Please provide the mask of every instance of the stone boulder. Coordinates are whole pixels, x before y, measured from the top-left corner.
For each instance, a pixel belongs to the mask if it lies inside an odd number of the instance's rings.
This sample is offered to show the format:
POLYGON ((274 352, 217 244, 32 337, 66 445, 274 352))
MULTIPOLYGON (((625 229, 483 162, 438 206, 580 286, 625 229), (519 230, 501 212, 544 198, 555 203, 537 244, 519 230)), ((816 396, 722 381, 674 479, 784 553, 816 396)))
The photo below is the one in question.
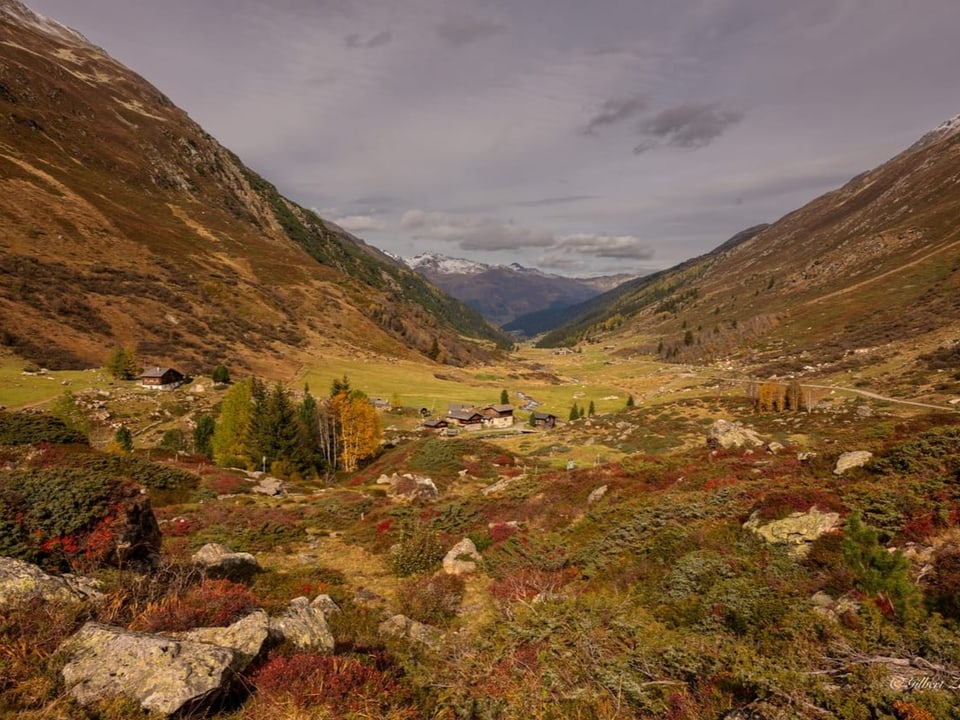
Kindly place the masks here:
POLYGON ((230 548, 218 543, 208 543, 199 549, 191 558, 193 563, 203 568, 207 575, 212 578, 224 578, 236 581, 244 581, 263 570, 256 559, 252 554, 235 552, 230 548))
POLYGON ((81 705, 89 705, 103 699, 123 697, 137 701, 144 710, 165 715, 193 712, 213 702, 228 690, 233 681, 238 660, 235 650, 204 643, 132 632, 124 629, 89 622, 59 648, 68 661, 61 672, 69 694, 81 705))
POLYGON ((608 485, 603 485, 596 488, 587 496, 587 505, 593 505, 600 501, 606 494, 608 490, 608 485))
POLYGON ((292 600, 284 611, 278 617, 270 619, 270 635, 277 642, 287 642, 301 650, 316 652, 334 652, 335 641, 328 625, 326 615, 322 606, 315 606, 305 597, 299 597, 292 600))
POLYGON ((388 475, 383 475, 377 480, 377 484, 389 485, 389 494, 399 500, 410 502, 434 502, 439 496, 439 491, 435 483, 431 478, 410 473, 388 475))
POLYGON ((461 575, 470 574, 476 571, 477 565, 482 559, 473 541, 468 538, 464 538, 449 550, 443 559, 442 564, 445 573, 452 575, 461 575))
POLYGON ((872 457, 872 453, 868 451, 852 451, 843 453, 838 457, 834 471, 834 475, 841 475, 847 470, 864 466, 872 457))
POLYGON ((97 589, 98 583, 94 580, 73 575, 56 576, 47 574, 37 566, 12 558, 0 557, 0 608, 36 598, 52 603, 78 602, 97 599, 102 596, 97 589))
POLYGON ((262 653, 270 638, 270 619, 264 611, 258 610, 244 617, 227 627, 204 627, 170 635, 175 639, 228 648, 235 652, 233 669, 236 673, 241 671, 262 653))
POLYGON ((722 419, 717 419, 709 429, 707 435, 707 445, 712 448, 723 449, 755 448, 763 446, 765 442, 756 432, 744 427, 740 424, 722 419))
POLYGON ((823 535, 838 529, 841 524, 839 512, 822 512, 816 507, 812 507, 806 512, 795 512, 782 519, 763 523, 755 511, 743 526, 746 529, 752 531, 767 542, 793 546, 793 553, 799 556, 805 556, 816 539, 823 535))
POLYGON ((407 640, 434 649, 438 647, 443 636, 439 629, 398 614, 382 622, 378 627, 380 635, 390 637, 407 640))

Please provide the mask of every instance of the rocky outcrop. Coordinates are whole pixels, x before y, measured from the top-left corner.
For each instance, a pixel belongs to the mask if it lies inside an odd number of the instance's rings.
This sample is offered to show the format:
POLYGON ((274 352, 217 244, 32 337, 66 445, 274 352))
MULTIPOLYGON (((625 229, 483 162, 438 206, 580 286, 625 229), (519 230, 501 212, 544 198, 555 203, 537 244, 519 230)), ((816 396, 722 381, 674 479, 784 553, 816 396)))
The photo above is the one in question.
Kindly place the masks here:
POLYGON ((782 519, 764 523, 756 512, 743 524, 744 529, 750 530, 769 543, 792 545, 794 553, 800 556, 806 555, 812 543, 821 536, 839 528, 841 524, 839 512, 821 512, 817 507, 812 507, 806 512, 795 512, 782 519))
POLYGON ((442 637, 441 630, 398 614, 381 623, 378 627, 379 632, 381 636, 403 639, 432 648, 438 647, 442 637))
POLYGON ((226 546, 216 543, 209 543, 201 547, 191 558, 193 563, 203 568, 209 577, 218 578, 224 578, 236 581, 247 580, 262 569, 255 557, 249 553, 238 553, 226 546))
POLYGON ((229 648, 204 643, 132 632, 124 629, 87 622, 79 632, 64 643, 59 650, 68 658, 62 674, 68 692, 80 705, 89 705, 106 698, 125 697, 137 701, 144 710, 167 715, 196 710, 219 698, 230 686, 240 661, 237 652, 229 648))
POLYGON ((872 457, 872 452, 860 450, 843 453, 838 457, 834 471, 834 475, 841 475, 849 469, 858 468, 864 466, 872 457))
POLYGON ((329 628, 324 610, 324 604, 312 605, 306 597, 294 598, 281 615, 270 620, 270 633, 272 638, 279 642, 285 641, 302 650, 317 652, 333 652, 335 645, 335 640, 329 628))
POLYGON ((476 571, 477 564, 483 560, 473 541, 468 538, 464 538, 449 550, 443 559, 442 564, 444 571, 451 575, 461 575, 470 574, 476 571))
POLYGON ((97 582, 91 579, 74 576, 55 576, 47 574, 37 566, 12 558, 0 557, 0 608, 36 598, 53 603, 76 602, 95 599, 101 596, 97 589, 97 582))
POLYGON ((739 423, 732 422, 722 419, 717 419, 707 432, 707 446, 717 449, 729 449, 762 447, 766 443, 756 432, 744 427, 739 423))

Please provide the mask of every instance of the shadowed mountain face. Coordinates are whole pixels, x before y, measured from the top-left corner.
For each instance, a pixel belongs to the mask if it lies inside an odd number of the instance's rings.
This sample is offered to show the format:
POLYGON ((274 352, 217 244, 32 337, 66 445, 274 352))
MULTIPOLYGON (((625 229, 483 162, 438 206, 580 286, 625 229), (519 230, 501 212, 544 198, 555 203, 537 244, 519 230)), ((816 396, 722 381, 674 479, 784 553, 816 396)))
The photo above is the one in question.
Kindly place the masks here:
POLYGON ((508 341, 476 312, 448 297, 401 264, 280 195, 271 184, 250 170, 155 88, 71 30, 35 14, 17 1, 0 0, 0 341, 22 357, 54 368, 100 364, 115 344, 133 346, 142 360, 200 368, 225 360, 270 374, 288 372, 314 353, 330 349, 401 356, 428 355, 451 364, 483 359, 508 341))
POLYGON ((854 179, 747 238, 734 238, 711 253, 598 298, 574 321, 550 334, 543 343, 555 346, 605 332, 615 334, 636 350, 659 352, 668 359, 707 361, 736 356, 756 361, 769 370, 789 371, 818 363, 834 363, 848 354, 868 355, 878 348, 887 348, 886 359, 898 354, 914 358, 943 344, 955 342, 960 323, 960 143, 960 121, 948 121, 887 163, 854 179))

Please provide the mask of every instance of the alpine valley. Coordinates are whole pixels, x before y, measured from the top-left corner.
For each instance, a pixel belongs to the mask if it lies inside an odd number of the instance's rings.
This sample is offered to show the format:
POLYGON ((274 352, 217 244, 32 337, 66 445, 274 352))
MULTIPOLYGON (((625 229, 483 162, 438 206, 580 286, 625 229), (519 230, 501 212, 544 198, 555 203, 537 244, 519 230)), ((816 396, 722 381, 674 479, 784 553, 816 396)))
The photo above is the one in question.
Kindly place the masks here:
MULTIPOLYGON (((493 720, 501 718, 627 720, 960 720, 960 119, 947 121, 883 164, 772 223, 747 228, 706 253, 655 273, 571 280, 517 265, 491 266, 429 253, 401 261, 285 197, 151 85, 75 32, 13 0, 0 0, 0 717, 24 720, 144 720, 157 717, 233 720, 493 720)), ((443 28, 448 42, 500 37, 507 27, 464 19, 443 28)), ((646 103, 639 97, 607 105, 587 130, 615 125, 646 103)), ((711 137, 738 118, 711 105, 696 129, 711 137)), ((349 49, 376 49, 392 41, 388 31, 349 38, 349 49)))

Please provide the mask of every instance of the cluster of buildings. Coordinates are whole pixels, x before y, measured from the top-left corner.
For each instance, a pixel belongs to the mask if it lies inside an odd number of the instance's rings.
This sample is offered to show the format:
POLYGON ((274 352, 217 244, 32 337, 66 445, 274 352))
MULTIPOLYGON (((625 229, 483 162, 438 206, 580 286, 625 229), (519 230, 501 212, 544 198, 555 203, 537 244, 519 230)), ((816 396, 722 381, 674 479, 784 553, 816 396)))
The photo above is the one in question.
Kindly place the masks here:
MULTIPOLYGON (((484 406, 479 408, 471 405, 457 404, 451 404, 448 408, 446 415, 442 417, 431 417, 423 420, 423 426, 429 429, 444 431, 452 428, 467 431, 473 431, 508 428, 515 424, 514 406, 507 404, 497 404, 484 406)), ((532 416, 532 423, 539 427, 554 427, 557 417, 545 413, 534 412, 532 416)))

